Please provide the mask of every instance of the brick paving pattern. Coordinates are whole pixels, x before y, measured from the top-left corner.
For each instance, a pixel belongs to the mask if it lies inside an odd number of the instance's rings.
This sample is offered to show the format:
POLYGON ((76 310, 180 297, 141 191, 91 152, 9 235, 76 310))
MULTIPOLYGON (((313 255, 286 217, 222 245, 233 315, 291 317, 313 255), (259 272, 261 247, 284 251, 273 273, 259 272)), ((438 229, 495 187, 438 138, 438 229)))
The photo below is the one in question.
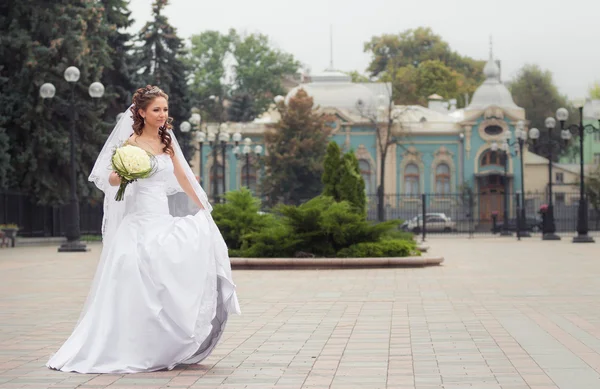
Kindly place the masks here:
POLYGON ((0 249, 0 388, 122 389, 197 388, 300 388, 493 389, 600 389, 600 243, 578 246, 567 241, 543 242, 535 238, 520 242, 510 239, 435 238, 428 242, 431 254, 446 257, 443 266, 419 268, 317 270, 234 270, 243 315, 232 318, 218 348, 203 364, 146 374, 122 375, 84 375, 50 371, 43 365, 72 331, 89 287, 100 245, 91 245, 91 252, 80 254, 57 253, 55 247, 0 249))

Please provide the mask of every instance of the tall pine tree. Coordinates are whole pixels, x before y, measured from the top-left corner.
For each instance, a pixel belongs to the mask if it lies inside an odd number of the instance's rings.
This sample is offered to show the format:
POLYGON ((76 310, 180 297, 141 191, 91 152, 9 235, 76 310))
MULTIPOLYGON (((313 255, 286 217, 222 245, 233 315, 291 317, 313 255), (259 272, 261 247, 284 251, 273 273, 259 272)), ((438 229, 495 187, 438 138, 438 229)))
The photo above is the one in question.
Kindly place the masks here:
POLYGON ((324 170, 322 180, 324 186, 323 191, 323 195, 332 197, 337 201, 348 201, 354 207, 357 212, 362 213, 366 212, 366 203, 365 184, 360 172, 358 160, 352 150, 342 155, 341 149, 335 141, 330 141, 327 147, 327 152, 324 163, 324 170))
POLYGON ((169 95, 169 114, 174 120, 174 132, 179 141, 186 160, 191 160, 194 152, 190 134, 182 134, 178 126, 190 117, 190 107, 187 80, 187 68, 184 62, 185 49, 183 40, 177 36, 177 31, 169 22, 163 11, 170 1, 166 0, 155 0, 152 7, 153 19, 144 26, 138 35, 140 45, 137 49, 136 58, 136 67, 138 71, 138 87, 149 84, 158 86, 169 95))
POLYGON ((104 107, 102 101, 93 102, 88 93, 88 87, 92 82, 100 80, 103 69, 109 65, 110 58, 107 40, 108 32, 100 3, 83 0, 59 1, 26 0, 4 4, 0 13, 4 17, 1 24, 2 40, 0 46, 0 76, 2 80, 0 94, 0 124, 9 139, 10 168, 5 186, 28 193, 36 202, 43 204, 63 204, 68 201, 70 184, 69 177, 69 126, 71 113, 76 114, 76 156, 77 178, 80 199, 89 196, 91 192, 87 177, 104 140, 98 118, 104 107), (82 75, 75 85, 66 82, 63 77, 64 70, 71 65, 78 66, 82 75), (54 99, 43 101, 39 95, 39 87, 46 82, 52 82, 57 89, 54 99), (72 108, 68 100, 73 92, 75 104, 72 108))
POLYGON ((105 120, 109 125, 114 123, 118 114, 125 111, 131 103, 132 95, 136 88, 135 80, 133 79, 134 69, 132 54, 132 35, 124 31, 131 26, 133 22, 128 6, 128 0, 99 0, 104 9, 104 18, 109 30, 108 42, 110 49, 110 64, 105 70, 102 77, 102 82, 106 88, 105 95, 108 105, 105 114, 105 120))
POLYGON ((323 195, 330 196, 339 201, 338 190, 339 182, 341 171, 340 172, 341 164, 341 150, 336 141, 330 141, 327 147, 325 160, 324 161, 324 171, 322 177, 322 181, 324 186, 323 191, 323 195))
POLYGON ((338 188, 340 201, 347 201, 352 204, 356 211, 366 216, 366 201, 365 184, 360 172, 359 163, 353 151, 349 151, 342 156, 341 166, 342 166, 338 188))
POLYGON ((320 194, 323 187, 321 180, 328 136, 331 130, 326 123, 326 117, 322 114, 315 111, 313 107, 313 99, 301 88, 295 96, 290 98, 288 104, 280 103, 278 107, 281 119, 273 130, 265 135, 267 152, 264 158, 266 173, 262 182, 264 194, 268 196, 268 203, 273 204, 281 202, 292 205, 297 205, 320 194))

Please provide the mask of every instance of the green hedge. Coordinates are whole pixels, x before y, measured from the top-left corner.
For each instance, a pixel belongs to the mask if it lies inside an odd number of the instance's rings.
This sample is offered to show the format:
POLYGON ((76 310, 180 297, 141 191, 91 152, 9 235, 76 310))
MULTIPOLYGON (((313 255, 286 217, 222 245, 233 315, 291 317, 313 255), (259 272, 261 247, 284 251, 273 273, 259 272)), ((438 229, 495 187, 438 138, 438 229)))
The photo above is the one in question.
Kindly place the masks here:
POLYGON ((420 255, 416 249, 416 245, 414 241, 400 240, 390 240, 392 239, 375 242, 364 242, 355 244, 341 250, 337 254, 338 257, 395 257, 418 256, 420 255))
POLYGON ((396 230, 401 221, 396 220, 379 223, 373 223, 366 220, 365 214, 347 201, 336 201, 330 196, 318 196, 299 206, 279 206, 274 208, 271 214, 263 214, 259 212, 259 203, 246 188, 239 191, 227 193, 227 203, 214 206, 213 216, 225 239, 232 257, 258 257, 263 258, 304 256, 309 255, 318 257, 355 256, 371 257, 380 256, 406 256, 415 255, 415 244, 412 234, 396 230))

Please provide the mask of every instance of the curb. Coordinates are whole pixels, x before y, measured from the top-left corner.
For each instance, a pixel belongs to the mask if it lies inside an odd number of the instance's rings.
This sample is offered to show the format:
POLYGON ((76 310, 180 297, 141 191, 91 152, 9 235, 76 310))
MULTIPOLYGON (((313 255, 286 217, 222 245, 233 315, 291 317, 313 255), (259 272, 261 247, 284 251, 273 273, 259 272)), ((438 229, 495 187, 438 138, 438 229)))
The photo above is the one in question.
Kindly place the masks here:
POLYGON ((397 257, 375 258, 234 258, 230 258, 232 268, 237 269, 309 269, 332 268, 370 268, 419 267, 440 265, 444 261, 444 257, 419 257, 397 257))

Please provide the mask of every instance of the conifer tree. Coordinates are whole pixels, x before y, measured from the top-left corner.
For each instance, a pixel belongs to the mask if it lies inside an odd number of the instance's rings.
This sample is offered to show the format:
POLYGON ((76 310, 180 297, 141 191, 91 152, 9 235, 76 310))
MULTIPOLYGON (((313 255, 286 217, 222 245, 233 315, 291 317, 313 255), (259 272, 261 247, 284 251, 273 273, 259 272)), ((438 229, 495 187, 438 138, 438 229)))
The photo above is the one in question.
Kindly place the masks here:
POLYGON ((5 175, 4 186, 27 193, 38 203, 58 205, 68 202, 70 185, 69 126, 71 113, 75 114, 77 123, 75 131, 77 181, 80 199, 92 194, 87 178, 104 140, 99 118, 105 106, 102 100, 93 102, 88 93, 88 87, 92 82, 100 80, 103 71, 110 63, 110 52, 107 42, 109 31, 105 22, 101 4, 84 0, 60 1, 24 0, 0 4, 0 33, 3 38, 0 45, 0 149, 4 138, 8 137, 9 166, 1 166, 7 160, 5 156, 0 157, 0 176, 5 175), (39 87, 46 82, 51 82, 56 87, 56 96, 50 100, 42 100, 39 95, 39 87), (66 82, 62 75, 68 66, 77 66, 81 74, 80 79, 73 85, 66 82), (68 104, 72 92, 74 97, 75 106, 68 104))
POLYGON ((137 84, 141 87, 148 84, 158 86, 169 95, 169 114, 174 120, 174 132, 181 146, 184 155, 187 160, 191 160, 194 151, 191 142, 191 135, 181 133, 180 124, 191 116, 189 100, 189 94, 187 82, 187 67, 183 59, 186 53, 183 40, 177 36, 176 28, 171 25, 164 13, 164 9, 169 5, 169 0, 155 0, 152 7, 152 19, 143 27, 138 35, 139 46, 136 51, 136 68, 139 72, 137 84))
POLYGON ((313 99, 301 88, 286 104, 282 102, 278 104, 278 110, 282 118, 273 130, 265 135, 267 152, 263 158, 266 172, 262 183, 263 187, 263 193, 268 196, 268 203, 275 204, 281 202, 288 204, 299 204, 320 194, 323 188, 321 178, 330 128, 326 124, 326 117, 313 109, 313 99))
POLYGON ((324 163, 324 171, 322 177, 322 181, 324 186, 323 195, 329 196, 333 197, 336 201, 339 201, 339 191, 338 189, 340 177, 341 157, 341 150, 336 141, 330 141, 327 147, 325 160, 324 163))
POLYGON ((135 72, 132 53, 132 40, 133 36, 125 31, 133 22, 128 6, 128 0, 101 0, 104 10, 104 18, 109 30, 108 40, 108 44, 110 48, 110 65, 104 70, 101 81, 105 86, 105 97, 108 105, 105 114, 104 118, 107 123, 107 127, 110 129, 116 120, 116 115, 125 111, 131 103, 132 96, 135 90, 139 86, 135 84, 134 76, 135 72))

